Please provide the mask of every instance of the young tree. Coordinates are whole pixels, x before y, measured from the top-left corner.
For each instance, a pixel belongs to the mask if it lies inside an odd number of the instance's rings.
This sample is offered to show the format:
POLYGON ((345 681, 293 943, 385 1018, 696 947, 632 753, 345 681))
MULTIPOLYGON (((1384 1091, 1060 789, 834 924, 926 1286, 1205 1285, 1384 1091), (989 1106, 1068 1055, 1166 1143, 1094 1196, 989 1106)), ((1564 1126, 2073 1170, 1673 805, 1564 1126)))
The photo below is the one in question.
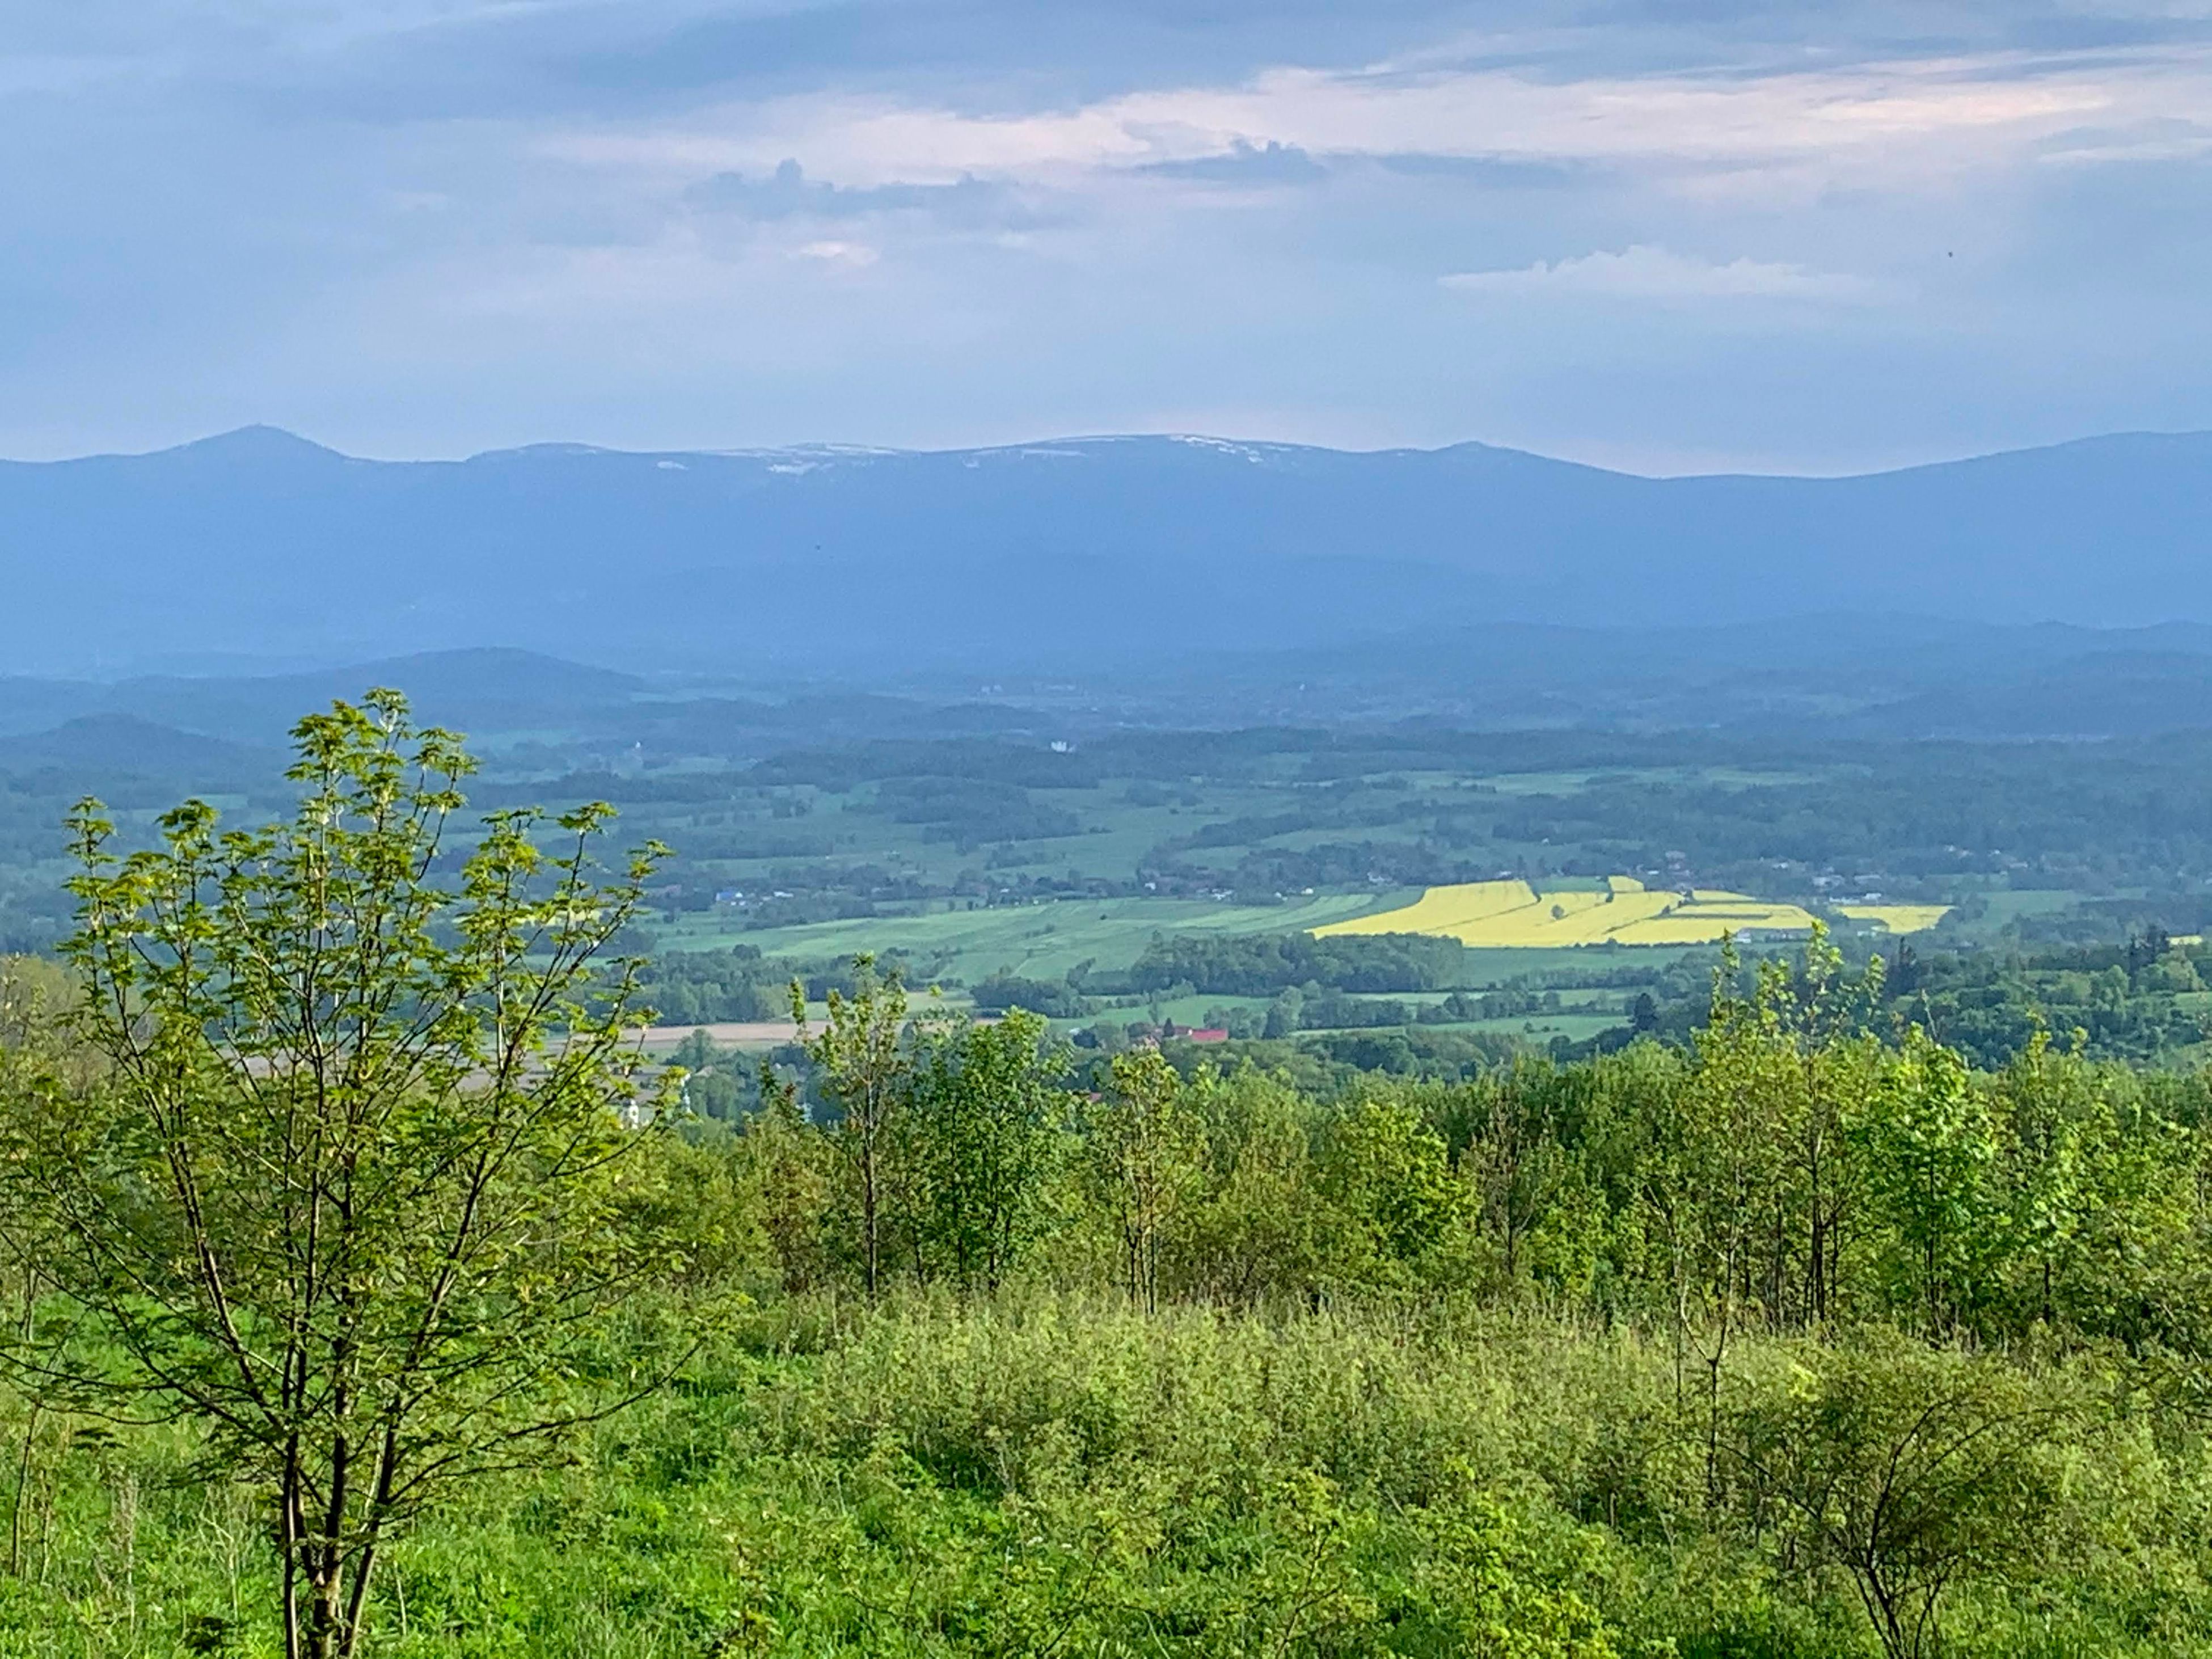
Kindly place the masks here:
POLYGON ((1727 1446, 1738 1503, 1757 1531, 1771 1530, 1800 1562, 1839 1565, 1853 1582, 1887 1659, 1920 1659, 1942 1650, 1942 1602, 1948 1588, 1963 1576, 2017 1580, 2035 1577, 2073 1522, 2065 1452, 2098 1407, 2075 1380, 2059 1373, 2033 1371, 2005 1359, 1942 1350, 1868 1329, 1844 1347, 1801 1344, 1788 1370, 1731 1412, 1727 1446))
POLYGON ((1094 1182, 1116 1224, 1124 1285, 1130 1297, 1150 1313, 1158 1310, 1162 1253, 1170 1225, 1180 1211, 1198 1173, 1196 1132, 1183 1103, 1184 1085, 1173 1066, 1154 1048, 1115 1056, 1110 1064, 1110 1087, 1091 1115, 1089 1145, 1094 1182))
POLYGON ((1989 1270, 2005 1246, 2004 1216, 1991 1176, 1998 1146, 1988 1101, 1976 1088, 1962 1058, 1915 1030, 1859 1107, 1853 1128, 1864 1153, 1874 1202, 1887 1227, 1883 1266, 1894 1309, 1917 1316, 1929 1334, 1949 1334, 1975 1313, 1987 1295, 1989 1270))
POLYGON ((2023 1257, 2031 1283, 2027 1288, 2034 1318, 2051 1324, 2064 1297, 2068 1267, 2087 1224, 2094 1194, 2087 1176, 2096 1151, 2097 1106, 2091 1069, 2077 1056, 2053 1051, 2049 1033, 2038 1024, 2026 1047, 1999 1077, 1994 1094, 1999 1132, 1995 1170, 2006 1192, 2009 1240, 2023 1257))
POLYGON ((1843 957, 1818 922, 1793 975, 1769 964, 1762 978, 1759 1014, 1771 1042, 1786 1049, 1795 1060, 1795 1075, 1783 1087, 1784 1169, 1764 1292, 1771 1327, 1819 1327, 1839 1315, 1845 1239, 1856 1219, 1863 1186, 1845 1129, 1846 1103, 1864 1096, 1879 1066, 1879 1044, 1863 1034, 1884 995, 1885 963, 1875 956, 1856 979, 1844 974, 1843 957))
POLYGON ((906 1043, 908 1000, 898 969, 878 974, 872 954, 854 958, 854 988, 849 997, 833 988, 828 994, 828 1024, 817 1033, 809 1031, 804 985, 794 980, 790 989, 791 1007, 801 1044, 817 1070, 823 1095, 839 1116, 832 1136, 857 1178, 860 1209, 860 1244, 865 1285, 872 1300, 880 1292, 883 1220, 888 1198, 886 1159, 898 1110, 906 1091, 913 1062, 906 1043))
POLYGON ((1202 1070, 1184 1091, 1202 1160, 1176 1227, 1177 1276, 1191 1291, 1210 1300, 1244 1305, 1285 1292, 1310 1296, 1352 1248, 1351 1223, 1321 1191, 1312 1148, 1322 1109, 1279 1077, 1242 1066, 1228 1074, 1202 1070))
POLYGON ((1047 1044, 1047 1022, 1038 1015, 1017 1008, 993 1024, 961 1021, 924 1030, 919 1037, 908 1106, 909 1158, 918 1167, 926 1208, 918 1218, 929 1244, 944 1256, 962 1285, 994 1288, 1035 1238, 1042 1218, 1039 1200, 1066 1116, 1069 1097, 1058 1084, 1066 1069, 1065 1052, 1047 1044))
POLYGON ((1357 1272, 1383 1282, 1402 1282, 1461 1219, 1467 1194, 1453 1179, 1446 1144, 1412 1105, 1396 1099, 1369 1099, 1343 1111, 1330 1125, 1319 1156, 1320 1188, 1353 1226, 1361 1247, 1357 1272))
POLYGON ((611 886, 599 883, 591 852, 611 811, 592 805, 545 823, 534 811, 499 811, 456 868, 445 841, 471 762, 451 733, 413 727, 396 691, 304 719, 295 730, 301 802, 291 822, 228 831, 197 800, 164 816, 159 848, 118 858, 110 823, 89 799, 73 814, 79 928, 66 947, 87 994, 81 1024, 110 1073, 60 1111, 11 1102, 0 1122, 6 1239, 52 1285, 46 1324, 81 1338, 64 1348, 16 1345, 18 1373, 45 1397, 106 1413, 196 1420, 209 1472, 259 1487, 277 1533, 287 1659, 343 1659, 358 1650, 379 1553, 398 1528, 454 1484, 544 1456, 565 1431, 610 1408, 574 1382, 580 1349, 636 1263, 612 1224, 624 1164, 653 1110, 637 1090, 632 963, 595 971, 603 946, 629 921, 658 848, 642 850, 611 886))
POLYGON ((1788 1099, 1795 1091, 1795 1057, 1772 1037, 1771 994, 1747 1000, 1736 993, 1740 966, 1733 939, 1724 939, 1708 1022, 1697 1034, 1694 1063, 1683 1087, 1669 1103, 1671 1119, 1661 1149, 1646 1167, 1648 1209, 1664 1242, 1672 1284, 1678 1393, 1686 1351, 1694 1346, 1705 1374, 1706 1477, 1709 1498, 1717 1498, 1721 1384, 1729 1348, 1751 1315, 1759 1243, 1767 1235, 1784 1188, 1788 1099))
POLYGON ((1504 1280, 1509 1288, 1520 1279, 1528 1237, 1541 1225, 1567 1187, 1573 1172, 1572 1162, 1561 1146, 1553 1115, 1557 1075, 1548 1067, 1523 1064, 1486 1083, 1480 1093, 1487 1098, 1461 1162, 1477 1204, 1480 1225, 1498 1244, 1504 1280))
POLYGON ((797 1086, 777 1077, 768 1062, 762 1062, 759 1085, 762 1106, 745 1124, 738 1149, 759 1208, 762 1228, 775 1256, 782 1290, 791 1296, 807 1291, 825 1274, 828 1255, 824 1221, 833 1188, 832 1154, 821 1132, 807 1121, 799 1102, 797 1086))

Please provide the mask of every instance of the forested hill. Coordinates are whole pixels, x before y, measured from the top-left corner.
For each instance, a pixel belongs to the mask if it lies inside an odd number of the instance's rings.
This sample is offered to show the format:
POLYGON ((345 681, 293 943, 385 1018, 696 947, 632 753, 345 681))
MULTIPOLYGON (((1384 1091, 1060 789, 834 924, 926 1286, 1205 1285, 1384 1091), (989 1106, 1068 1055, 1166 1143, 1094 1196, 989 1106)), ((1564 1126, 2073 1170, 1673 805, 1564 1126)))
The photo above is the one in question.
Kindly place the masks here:
POLYGON ((1075 668, 1207 647, 1291 647, 1405 628, 1522 620, 1591 624, 1710 624, 1847 609, 2011 622, 2054 618, 2118 625, 2212 616, 2212 434, 2118 436, 1867 477, 1643 478, 1479 445, 1365 453, 1188 438, 1127 436, 930 453, 836 450, 643 455, 552 444, 441 463, 358 460, 264 427, 152 454, 0 465, 0 577, 9 595, 3 647, 17 672, 84 672, 178 647, 327 659, 504 641, 540 648, 718 649, 793 664, 1059 663, 1075 668))

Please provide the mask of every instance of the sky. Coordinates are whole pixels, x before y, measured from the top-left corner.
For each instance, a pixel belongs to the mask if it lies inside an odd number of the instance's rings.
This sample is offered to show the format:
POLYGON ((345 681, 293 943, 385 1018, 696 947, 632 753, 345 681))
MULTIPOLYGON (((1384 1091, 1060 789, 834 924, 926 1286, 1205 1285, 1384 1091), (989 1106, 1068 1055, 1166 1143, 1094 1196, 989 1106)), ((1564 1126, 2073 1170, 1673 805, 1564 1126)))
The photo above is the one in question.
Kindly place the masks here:
POLYGON ((369 456, 447 456, 544 440, 655 449, 830 442, 937 448, 1101 431, 1185 431, 1364 447, 1484 441, 1643 471, 1864 470, 2117 430, 2212 428, 2212 0, 1540 1, 1479 5, 1369 0, 0 0, 0 455, 25 459, 155 447, 261 421, 369 456))

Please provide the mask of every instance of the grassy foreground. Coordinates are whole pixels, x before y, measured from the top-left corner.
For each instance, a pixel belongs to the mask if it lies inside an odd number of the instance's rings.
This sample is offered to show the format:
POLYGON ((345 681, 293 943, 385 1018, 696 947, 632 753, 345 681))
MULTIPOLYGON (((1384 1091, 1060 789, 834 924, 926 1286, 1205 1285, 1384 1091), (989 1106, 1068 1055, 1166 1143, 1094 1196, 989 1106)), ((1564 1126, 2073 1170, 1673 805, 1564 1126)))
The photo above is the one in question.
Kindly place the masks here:
MULTIPOLYGON (((977 1302, 906 1295, 873 1312, 812 1297, 735 1316, 668 1389, 603 1426, 570 1467, 492 1486, 432 1519, 391 1561, 368 1651, 386 1656, 1030 1655, 1838 1656, 1880 1651, 1847 1574, 1804 1566, 1807 1518, 1750 1468, 1783 1458, 1794 1413, 2006 1382, 2019 1406, 2065 1415, 2110 1385, 2093 1364, 1973 1356, 1870 1334, 1848 1352, 1783 1338, 1747 1341, 1728 1363, 1716 1411, 1662 1344, 1541 1316, 1370 1306, 1272 1315, 1181 1309, 1145 1317, 1115 1301, 1035 1290, 977 1302)), ((33 1657, 274 1652, 267 1530, 226 1491, 193 1480, 190 1443, 177 1432, 33 1424, 11 1413, 10 1461, 22 1454, 10 1544, 21 1576, 0 1579, 0 1652, 33 1657)), ((1966 1656, 2211 1653, 2212 1468, 2199 1438, 2142 1408, 2067 1415, 2070 1428, 2005 1476, 2036 1514, 2006 1552, 1970 1540, 1945 1603, 1945 1652, 1966 1656)), ((1830 1467, 1832 1505, 1848 1510, 1860 1471, 1830 1467)))

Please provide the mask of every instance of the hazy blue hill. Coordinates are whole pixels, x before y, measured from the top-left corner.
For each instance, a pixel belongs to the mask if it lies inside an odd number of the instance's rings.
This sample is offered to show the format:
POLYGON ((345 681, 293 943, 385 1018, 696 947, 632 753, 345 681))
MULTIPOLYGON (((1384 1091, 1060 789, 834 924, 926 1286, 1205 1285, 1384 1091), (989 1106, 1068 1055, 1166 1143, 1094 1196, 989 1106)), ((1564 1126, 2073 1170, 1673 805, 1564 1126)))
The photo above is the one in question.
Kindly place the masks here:
POLYGON ((25 676, 0 676, 0 736, 40 732, 98 706, 106 688, 88 683, 37 678, 25 676))
POLYGON ((2212 726, 2212 657, 2179 652, 2125 652, 2107 650, 1948 687, 1869 709, 1845 725, 1851 729, 1881 736, 2003 737, 2023 733, 2078 737, 2147 736, 2212 726))
POLYGON ((582 714, 625 707, 644 689, 644 682, 631 675, 514 648, 493 647, 416 653, 301 672, 270 674, 136 677, 112 682, 0 679, 0 732, 31 732, 69 716, 95 713, 132 717, 187 730, 259 742, 278 741, 302 714, 339 698, 356 700, 373 686, 391 685, 406 691, 421 719, 489 731, 571 722, 582 714))
POLYGON ((102 780, 118 776, 191 780, 193 787, 215 790, 231 784, 264 783, 278 765, 272 752, 204 736, 124 714, 94 714, 70 720, 46 732, 0 737, 0 774, 33 774, 52 769, 65 774, 81 787, 99 790, 102 780))
POLYGON ((1642 478, 1482 446, 1367 453, 1178 438, 1108 438, 927 454, 825 449, 744 454, 634 454, 552 444, 441 463, 359 461, 267 428, 254 428, 152 455, 0 465, 0 577, 10 596, 0 666, 44 672, 112 669, 190 637, 200 649, 367 659, 506 640, 538 650, 780 665, 834 673, 964 660, 986 668, 1168 659, 1193 649, 1290 647, 1436 626, 1524 623, 1694 627, 1823 611, 1890 612, 1998 623, 2212 621, 2212 435, 2124 435, 1856 478, 1642 478))
POLYGON ((281 736, 301 714, 340 698, 356 700, 373 686, 394 686, 407 692, 420 719, 466 728, 501 730, 568 721, 580 711, 626 703, 643 685, 633 676, 519 649, 497 647, 422 653, 307 672, 244 677, 145 677, 118 682, 104 694, 105 706, 155 714, 196 730, 269 740, 281 736))

